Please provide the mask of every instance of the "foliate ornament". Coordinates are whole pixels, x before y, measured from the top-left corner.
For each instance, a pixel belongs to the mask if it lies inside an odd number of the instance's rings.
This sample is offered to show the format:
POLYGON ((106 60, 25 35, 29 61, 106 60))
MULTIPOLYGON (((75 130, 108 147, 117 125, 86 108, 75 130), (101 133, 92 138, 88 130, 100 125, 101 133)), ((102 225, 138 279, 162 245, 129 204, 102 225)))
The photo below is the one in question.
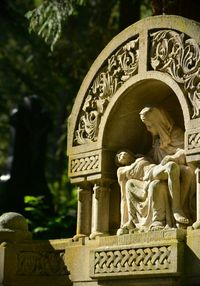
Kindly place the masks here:
POLYGON ((138 67, 139 45, 139 39, 138 37, 132 40, 131 40, 121 47, 113 54, 109 57, 94 78, 85 98, 79 118, 77 127, 75 132, 73 141, 74 145, 79 145, 84 144, 88 142, 93 142, 97 141, 98 130, 102 115, 103 115, 109 102, 112 97, 121 86, 132 76, 137 73, 138 67))
POLYGON ((155 70, 168 73, 177 83, 181 84, 183 89, 191 104, 192 104, 193 112, 192 118, 200 117, 200 47, 194 39, 188 38, 185 34, 172 30, 159 30, 159 31, 150 33, 150 40, 151 38, 150 47, 150 61, 151 67, 155 70))

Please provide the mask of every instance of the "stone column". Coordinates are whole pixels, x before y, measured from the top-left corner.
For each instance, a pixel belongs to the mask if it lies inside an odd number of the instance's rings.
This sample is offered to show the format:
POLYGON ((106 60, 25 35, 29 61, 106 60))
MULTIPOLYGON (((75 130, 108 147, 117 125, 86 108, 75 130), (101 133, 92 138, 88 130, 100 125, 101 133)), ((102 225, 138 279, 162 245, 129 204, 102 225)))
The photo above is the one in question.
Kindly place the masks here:
POLYGON ((92 221, 92 232, 89 239, 93 239, 97 236, 101 236, 108 235, 109 231, 109 207, 110 189, 108 184, 97 183, 96 185, 95 183, 93 190, 94 190, 93 199, 92 221))
POLYGON ((199 221, 200 223, 200 169, 198 168, 197 167, 195 174, 196 172, 196 180, 197 188, 196 192, 197 208, 197 221, 199 221))
POLYGON ((91 222, 92 202, 92 190, 91 190, 89 185, 81 185, 83 186, 79 186, 78 193, 78 200, 77 219, 77 224, 76 235, 72 239, 76 241, 81 237, 89 236, 91 232, 91 222))
POLYGON ((198 167, 195 172, 196 174, 196 209, 197 207, 196 212, 196 221, 197 222, 193 223, 193 228, 196 229, 200 229, 200 170, 198 167))

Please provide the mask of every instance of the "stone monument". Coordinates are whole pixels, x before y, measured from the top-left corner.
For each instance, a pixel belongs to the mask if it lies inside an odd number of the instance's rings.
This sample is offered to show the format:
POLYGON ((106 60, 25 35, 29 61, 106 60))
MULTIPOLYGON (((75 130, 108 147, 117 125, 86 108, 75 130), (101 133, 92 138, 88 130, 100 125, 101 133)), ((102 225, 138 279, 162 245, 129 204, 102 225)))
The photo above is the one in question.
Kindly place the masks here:
POLYGON ((36 242, 23 238, 18 242, 7 244, 1 243, 0 258, 2 264, 1 283, 6 286, 51 285, 95 286, 99 285, 110 286, 167 285, 180 286, 200 285, 200 177, 199 173, 200 149, 200 24, 179 16, 152 16, 142 20, 127 28, 114 38, 104 49, 91 67, 81 86, 68 122, 68 137, 69 175, 72 183, 78 186, 77 230, 74 238, 41 242, 36 242))
POLYGON ((80 276, 79 285, 97 285, 102 283, 107 285, 124 285, 155 285, 156 281, 169 285, 197 285, 200 278, 196 271, 199 267, 199 248, 197 244, 199 233, 199 173, 200 147, 199 143, 200 105, 199 97, 200 37, 200 27, 198 23, 179 16, 156 16, 142 20, 128 28, 112 40, 95 61, 82 84, 69 119, 68 139, 69 173, 72 182, 79 187, 78 200, 77 232, 73 241, 83 241, 88 247, 92 246, 88 256, 90 270, 87 282, 80 276), (194 262, 191 250, 197 258, 194 262), (185 261, 191 261, 190 267, 185 261), (189 282, 185 282, 185 276, 189 282))

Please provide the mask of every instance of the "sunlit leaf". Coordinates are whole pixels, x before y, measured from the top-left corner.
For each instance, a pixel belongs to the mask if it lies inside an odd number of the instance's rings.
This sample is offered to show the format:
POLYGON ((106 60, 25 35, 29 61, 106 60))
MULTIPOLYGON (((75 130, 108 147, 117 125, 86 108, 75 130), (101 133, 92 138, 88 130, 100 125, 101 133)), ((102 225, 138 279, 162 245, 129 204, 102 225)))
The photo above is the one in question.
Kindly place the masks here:
POLYGON ((84 4, 86 0, 65 0, 61 1, 57 0, 44 0, 38 7, 31 11, 28 11, 25 16, 29 21, 29 31, 37 33, 41 37, 43 38, 46 43, 50 45, 51 51, 53 51, 55 45, 61 36, 63 23, 67 21, 70 15, 76 14, 76 7, 84 4))

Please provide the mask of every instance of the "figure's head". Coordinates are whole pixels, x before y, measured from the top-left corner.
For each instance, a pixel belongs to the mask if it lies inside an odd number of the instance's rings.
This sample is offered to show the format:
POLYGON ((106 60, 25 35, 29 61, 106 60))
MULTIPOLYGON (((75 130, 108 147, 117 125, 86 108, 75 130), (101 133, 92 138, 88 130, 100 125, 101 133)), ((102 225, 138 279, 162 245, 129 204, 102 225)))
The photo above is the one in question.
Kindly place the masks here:
POLYGON ((155 119, 157 108, 155 111, 155 107, 146 107, 142 109, 140 113, 140 117, 142 121, 145 125, 147 129, 153 136, 158 135, 158 130, 156 122, 156 117, 155 119))
POLYGON ((147 129, 152 135, 153 137, 158 136, 160 137, 161 145, 164 146, 168 145, 171 141, 171 137, 170 139, 172 129, 174 125, 174 121, 173 120, 168 114, 168 113, 161 108, 155 107, 146 107, 142 109, 140 113, 140 117, 142 121, 145 125, 147 129))
POLYGON ((134 155, 131 151, 127 150, 119 150, 116 155, 115 160, 116 165, 119 166, 123 166, 132 164, 135 160, 135 156, 134 155))

